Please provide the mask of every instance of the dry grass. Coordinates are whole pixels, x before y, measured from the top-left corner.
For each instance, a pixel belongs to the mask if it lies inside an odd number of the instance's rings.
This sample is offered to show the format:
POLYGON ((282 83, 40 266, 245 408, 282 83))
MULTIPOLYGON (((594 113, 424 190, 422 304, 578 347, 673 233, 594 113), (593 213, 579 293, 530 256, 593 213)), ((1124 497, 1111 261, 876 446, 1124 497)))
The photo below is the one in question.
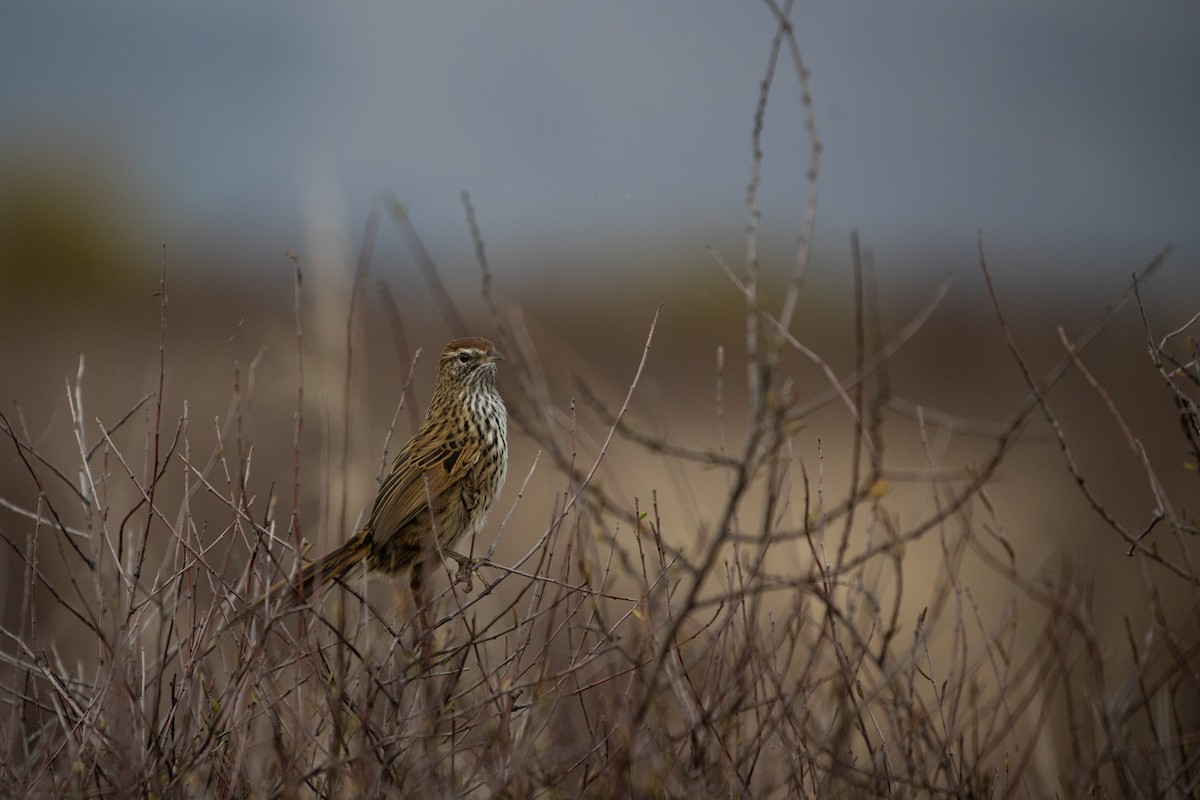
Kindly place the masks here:
MULTIPOLYGON (((22 525, 3 533, 24 571, 18 626, 4 635, 4 793, 49 796, 848 796, 1196 796, 1198 780, 1195 524, 1173 504, 1148 457, 1142 459, 1156 505, 1143 531, 1124 528, 1081 473, 1047 399, 1061 375, 1087 371, 1084 344, 1103 323, 1065 347, 1061 363, 1031 384, 1029 398, 1002 424, 969 432, 990 442, 987 458, 955 468, 944 463, 945 439, 965 424, 899 403, 887 389, 886 355, 916 331, 932 304, 888 343, 869 343, 871 297, 860 297, 858 369, 831 382, 829 398, 851 422, 858 455, 842 490, 826 476, 824 448, 799 453, 796 435, 823 400, 797 401, 779 351, 800 346, 763 309, 757 399, 746 424, 729 422, 719 393, 712 450, 679 445, 635 428, 626 410, 643 374, 640 363, 616 411, 581 386, 589 410, 550 405, 536 353, 512 316, 495 320, 505 353, 515 428, 541 451, 507 488, 498 537, 535 482, 561 487, 526 553, 505 563, 485 551, 473 591, 447 580, 432 604, 437 627, 423 653, 408 606, 370 602, 360 581, 332 590, 320 606, 227 628, 227 619, 263 586, 291 569, 303 537, 299 460, 265 483, 250 477, 255 448, 241 433, 240 395, 211 452, 195 452, 190 419, 169 420, 151 396, 109 429, 84 422, 78 382, 71 397, 75 462, 55 464, 6 416, 5 433, 39 495, 34 508, 4 501, 22 525), (1130 609, 1144 607, 1148 625, 1126 616, 1122 654, 1095 622, 1089 574, 1024 573, 988 494, 989 481, 1033 415, 1047 417, 1081 490, 1130 550, 1130 609), (725 493, 704 496, 710 525, 696 531, 662 516, 653 486, 642 497, 613 494, 595 477, 619 442, 671 467, 680 480, 722 474, 725 493), (925 466, 888 467, 884 416, 905 420, 923 443, 925 466), (962 574, 967 559, 986 565, 1008 588, 982 600, 962 574), (94 654, 70 664, 59 654, 62 630, 75 631, 74 651, 94 654), (935 569, 908 563, 914 547, 938 552, 935 569), (911 516, 913 492, 925 496, 920 517, 911 516), (145 442, 141 452, 125 452, 118 440, 145 442)), ((1197 437, 1195 321, 1151 343, 1150 354, 1183 424, 1184 446, 1196 461, 1197 437)), ((1145 455, 1100 384, 1094 384, 1133 451, 1145 455)))

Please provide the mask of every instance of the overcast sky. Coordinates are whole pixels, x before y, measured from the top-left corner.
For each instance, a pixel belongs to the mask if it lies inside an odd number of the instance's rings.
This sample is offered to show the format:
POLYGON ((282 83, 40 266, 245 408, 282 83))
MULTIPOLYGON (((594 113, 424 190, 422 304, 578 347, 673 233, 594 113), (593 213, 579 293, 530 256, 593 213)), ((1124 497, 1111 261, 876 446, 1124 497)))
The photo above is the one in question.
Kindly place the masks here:
MULTIPOLYGON (((501 2, 253 3, 70 2, 7 0, 0 29, 0 159, 26 158, 32 140, 60 148, 93 148, 136 170, 154 201, 145 236, 153 243, 204 234, 238 240, 294 236, 314 214, 329 214, 358 234, 371 198, 391 190, 409 207, 427 239, 465 238, 458 191, 470 188, 491 247, 523 247, 530 239, 583 235, 596 240, 657 232, 674 238, 735 237, 744 226, 751 120, 775 22, 762 2, 501 2)), ((1111 252, 1139 263, 1170 240, 1184 263, 1200 264, 1200 3, 1184 0, 1150 3, 938 0, 912 3, 843 0, 798 4, 792 16, 811 77, 823 154, 819 232, 838 243, 854 225, 879 248, 971 246, 978 227, 996 240, 1084 254, 1111 252)), ((801 200, 805 150, 795 74, 783 64, 769 112, 763 207, 772 230, 790 235, 801 200)))

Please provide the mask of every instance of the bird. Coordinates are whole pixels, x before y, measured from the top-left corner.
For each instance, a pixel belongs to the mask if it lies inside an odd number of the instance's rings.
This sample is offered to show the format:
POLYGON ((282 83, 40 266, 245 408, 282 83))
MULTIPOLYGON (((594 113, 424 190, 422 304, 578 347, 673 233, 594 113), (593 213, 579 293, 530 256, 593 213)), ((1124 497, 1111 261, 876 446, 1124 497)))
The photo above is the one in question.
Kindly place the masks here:
POLYGON ((268 598, 274 598, 286 609, 312 597, 322 586, 341 580, 365 560, 370 572, 399 577, 408 571, 410 587, 418 609, 422 607, 422 590, 425 565, 439 554, 451 555, 466 569, 468 560, 449 550, 458 539, 479 532, 506 479, 508 456, 506 407, 496 387, 497 362, 504 358, 490 340, 472 337, 449 341, 439 357, 435 388, 423 421, 393 461, 389 473, 380 486, 367 521, 356 534, 339 547, 300 568, 297 575, 278 582, 233 620, 237 621, 265 607, 268 598))

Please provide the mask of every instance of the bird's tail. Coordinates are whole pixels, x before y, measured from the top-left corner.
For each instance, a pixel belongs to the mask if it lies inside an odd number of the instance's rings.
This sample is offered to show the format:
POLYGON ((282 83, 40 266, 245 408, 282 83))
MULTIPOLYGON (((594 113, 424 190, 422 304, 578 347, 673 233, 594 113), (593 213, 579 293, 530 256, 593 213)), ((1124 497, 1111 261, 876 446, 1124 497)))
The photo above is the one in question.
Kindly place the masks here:
POLYGON ((297 575, 273 584, 270 589, 254 601, 234 618, 233 623, 240 622, 252 615, 264 610, 269 602, 276 608, 286 609, 308 600, 324 585, 344 578, 365 559, 371 549, 368 531, 362 531, 340 546, 317 559, 302 566, 297 575))

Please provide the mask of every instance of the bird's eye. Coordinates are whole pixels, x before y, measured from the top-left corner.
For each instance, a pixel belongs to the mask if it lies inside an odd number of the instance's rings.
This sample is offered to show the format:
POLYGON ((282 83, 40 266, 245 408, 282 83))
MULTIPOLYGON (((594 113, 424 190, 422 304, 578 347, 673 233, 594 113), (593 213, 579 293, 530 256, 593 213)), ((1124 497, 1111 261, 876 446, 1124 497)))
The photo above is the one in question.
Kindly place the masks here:
POLYGON ((459 353, 458 359, 462 364, 468 363, 471 359, 470 353, 465 352, 459 353))

